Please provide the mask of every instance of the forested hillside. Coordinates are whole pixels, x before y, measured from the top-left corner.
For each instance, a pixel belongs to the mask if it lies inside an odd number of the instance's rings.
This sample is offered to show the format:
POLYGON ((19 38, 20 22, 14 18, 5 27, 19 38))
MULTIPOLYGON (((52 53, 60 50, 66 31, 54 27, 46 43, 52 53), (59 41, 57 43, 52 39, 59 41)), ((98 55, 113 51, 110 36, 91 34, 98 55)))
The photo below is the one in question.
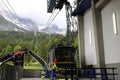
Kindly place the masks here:
MULTIPOLYGON (((5 32, 1 31, 0 34, 0 55, 1 55, 11 52, 11 51, 20 49, 27 48, 34 51, 36 53, 40 56, 45 60, 47 60, 47 57, 48 51, 52 45, 54 45, 60 41, 62 39, 63 39, 64 36, 57 34, 49 34, 51 35, 42 33, 38 33, 35 35, 34 33, 30 32, 5 32)), ((25 58, 25 62, 28 63, 33 62, 35 61, 30 58, 32 57, 26 56, 25 58)))

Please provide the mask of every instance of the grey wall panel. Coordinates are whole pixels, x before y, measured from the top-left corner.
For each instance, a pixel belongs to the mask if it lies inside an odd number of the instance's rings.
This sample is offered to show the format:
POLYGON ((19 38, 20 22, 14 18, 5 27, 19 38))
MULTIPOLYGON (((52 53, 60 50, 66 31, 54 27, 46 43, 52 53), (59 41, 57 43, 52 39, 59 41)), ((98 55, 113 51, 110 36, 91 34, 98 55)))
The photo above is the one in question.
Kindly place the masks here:
POLYGON ((105 52, 105 62, 106 64, 111 63, 119 63, 120 61, 120 0, 111 0, 111 2, 104 8, 103 9, 101 13, 102 13, 102 19, 103 33, 104 42, 105 52), (115 11, 116 13, 117 23, 118 31, 118 35, 115 35, 114 32, 113 24, 112 15, 115 11))
POLYGON ((120 63, 113 63, 109 64, 106 64, 106 67, 111 67, 112 69, 112 67, 116 68, 115 73, 117 73, 116 78, 115 76, 115 80, 120 80, 120 63))
POLYGON ((96 51, 95 51, 95 43, 94 42, 96 42, 94 41, 95 38, 94 38, 94 31, 93 31, 93 19, 92 19, 92 12, 91 11, 86 12, 84 16, 84 30, 85 30, 85 60, 86 60, 86 63, 87 65, 93 64, 94 65, 98 63, 96 62, 97 60, 96 60, 96 53, 95 53, 96 51), (91 34, 91 42, 90 42, 90 34, 91 34), (91 43, 91 44, 90 44, 91 43))

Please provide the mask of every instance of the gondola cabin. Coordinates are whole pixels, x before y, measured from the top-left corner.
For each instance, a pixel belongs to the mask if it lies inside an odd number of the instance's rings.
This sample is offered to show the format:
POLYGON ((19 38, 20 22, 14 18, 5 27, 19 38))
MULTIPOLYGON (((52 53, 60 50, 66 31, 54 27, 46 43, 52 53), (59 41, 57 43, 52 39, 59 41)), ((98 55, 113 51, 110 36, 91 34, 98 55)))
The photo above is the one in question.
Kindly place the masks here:
POLYGON ((73 47, 68 47, 59 46, 52 48, 49 53, 48 55, 48 59, 49 67, 50 69, 54 69, 54 68, 59 72, 57 73, 62 73, 59 71, 66 69, 76 68, 76 49, 73 47))

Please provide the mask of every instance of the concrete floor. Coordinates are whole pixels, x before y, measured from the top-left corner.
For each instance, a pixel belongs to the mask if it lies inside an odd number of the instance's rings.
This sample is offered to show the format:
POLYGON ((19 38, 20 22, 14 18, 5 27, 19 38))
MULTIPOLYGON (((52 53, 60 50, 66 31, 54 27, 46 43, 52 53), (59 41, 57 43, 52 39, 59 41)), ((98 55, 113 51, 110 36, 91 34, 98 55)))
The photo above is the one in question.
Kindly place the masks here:
POLYGON ((21 80, 48 80, 50 79, 40 78, 24 78, 21 80))

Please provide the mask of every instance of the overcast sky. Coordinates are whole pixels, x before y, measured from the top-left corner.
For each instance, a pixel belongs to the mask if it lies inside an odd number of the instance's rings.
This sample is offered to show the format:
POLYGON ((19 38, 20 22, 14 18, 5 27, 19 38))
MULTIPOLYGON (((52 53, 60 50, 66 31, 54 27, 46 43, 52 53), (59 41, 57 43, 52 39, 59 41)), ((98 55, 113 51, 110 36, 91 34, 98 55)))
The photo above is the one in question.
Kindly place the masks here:
MULTIPOLYGON (((15 11, 16 13, 19 17, 28 18, 36 22, 37 24, 41 24, 45 25, 49 18, 51 14, 52 13, 47 13, 47 0, 8 0, 11 5, 15 11)), ((65 9, 62 9, 55 19, 52 24, 56 24, 57 25, 61 28, 66 27, 66 15, 65 17, 66 13, 65 15, 65 9)), ((3 0, 4 2, 7 0, 3 0)), ((71 2, 74 0, 70 0, 71 2)))

